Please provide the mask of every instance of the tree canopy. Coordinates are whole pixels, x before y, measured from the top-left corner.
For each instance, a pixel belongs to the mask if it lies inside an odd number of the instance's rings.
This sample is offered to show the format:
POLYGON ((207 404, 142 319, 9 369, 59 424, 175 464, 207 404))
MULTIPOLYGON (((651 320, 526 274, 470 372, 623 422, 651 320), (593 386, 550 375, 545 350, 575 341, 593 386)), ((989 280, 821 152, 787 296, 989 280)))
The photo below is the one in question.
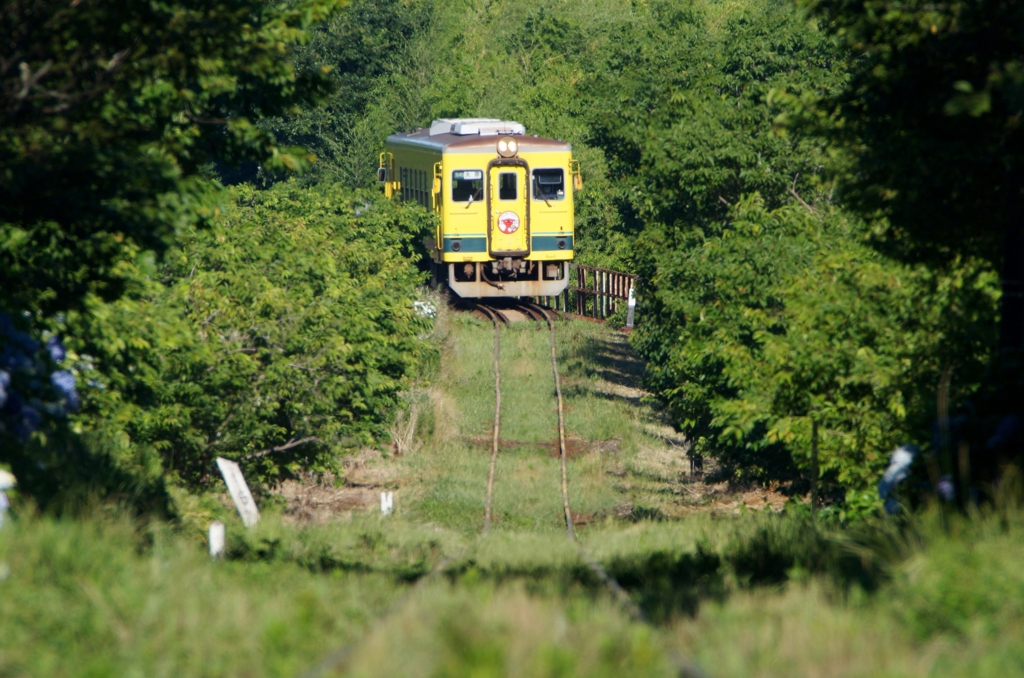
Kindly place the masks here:
POLYGON ((130 0, 118 4, 45 0, 11 0, 0 9, 0 205, 0 281, 4 308, 50 313, 80 306, 87 293, 115 299, 123 289, 119 266, 129 240, 145 251, 162 251, 179 229, 215 213, 210 184, 200 177, 200 168, 214 159, 231 164, 250 158, 273 167, 299 169, 311 160, 302 150, 278 146, 273 136, 253 124, 258 117, 279 114, 324 95, 331 88, 325 71, 316 66, 298 70, 288 57, 290 50, 309 39, 308 27, 339 9, 339 0, 306 0, 280 5, 254 0, 230 0, 212 5, 203 2, 130 0))
POLYGON ((25 473, 83 475, 83 468, 203 488, 213 455, 242 459, 262 480, 330 464, 351 445, 379 440, 425 350, 409 307, 419 281, 412 244, 431 218, 423 209, 382 203, 367 193, 385 136, 445 116, 517 118, 531 132, 570 141, 588 184, 576 203, 579 261, 639 273, 640 323, 630 339, 647 363, 647 384, 700 454, 715 454, 738 476, 802 482, 816 440, 828 490, 865 510, 887 453, 898 443, 916 442, 930 451, 940 382, 954 407, 976 403, 995 375, 1016 384, 1013 371, 993 367, 995 324, 1001 316, 1004 349, 1024 344, 1024 182, 1021 178, 1022 9, 1007 0, 822 0, 511 2, 404 0, 325 0, 127 3, 121 6, 13 0, 0 11, 0 424, 25 473))
POLYGON ((839 38, 849 80, 839 91, 806 100, 817 130, 852 155, 854 166, 842 183, 843 202, 869 216, 877 214, 889 218, 884 236, 896 254, 947 261, 959 255, 979 255, 999 263, 1007 228, 1019 228, 1024 187, 1024 6, 1011 0, 956 0, 940 3, 923 0, 805 0, 805 4, 827 32, 839 38))

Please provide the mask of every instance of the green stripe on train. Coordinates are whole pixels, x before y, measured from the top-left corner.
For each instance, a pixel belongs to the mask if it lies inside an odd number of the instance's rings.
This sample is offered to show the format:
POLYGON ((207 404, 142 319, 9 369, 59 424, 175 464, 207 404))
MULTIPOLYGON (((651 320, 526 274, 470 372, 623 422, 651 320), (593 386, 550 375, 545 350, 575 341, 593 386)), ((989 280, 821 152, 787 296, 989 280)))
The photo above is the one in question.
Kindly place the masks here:
POLYGON ((532 251, 538 251, 569 250, 573 250, 573 238, 570 234, 563 236, 534 236, 532 239, 532 251))
POLYGON ((487 251, 487 240, 483 237, 474 238, 460 237, 444 237, 444 252, 451 253, 457 252, 464 253, 478 253, 487 251), (455 242, 459 244, 458 250, 454 246, 455 242))

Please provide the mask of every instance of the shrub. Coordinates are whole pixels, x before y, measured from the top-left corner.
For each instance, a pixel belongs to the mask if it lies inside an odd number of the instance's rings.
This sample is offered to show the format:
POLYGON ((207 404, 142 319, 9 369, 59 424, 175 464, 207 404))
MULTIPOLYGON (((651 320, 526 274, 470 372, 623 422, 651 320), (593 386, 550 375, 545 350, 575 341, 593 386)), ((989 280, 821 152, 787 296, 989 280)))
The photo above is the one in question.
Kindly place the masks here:
POLYGON ((414 377, 428 344, 418 338, 429 322, 413 313, 412 302, 422 279, 411 244, 429 220, 423 210, 325 185, 304 190, 286 182, 264 192, 242 186, 211 229, 191 231, 158 268, 144 256, 124 265, 134 282, 129 294, 111 303, 90 297, 85 312, 66 314, 53 329, 66 335, 67 355, 61 366, 77 378, 83 405, 63 427, 57 420, 11 453, 14 471, 29 492, 45 503, 56 493, 98 492, 140 496, 140 487, 158 488, 165 479, 197 489, 216 476, 215 457, 242 458, 249 481, 264 482, 301 469, 327 470, 343 450, 385 438, 399 393, 414 377))

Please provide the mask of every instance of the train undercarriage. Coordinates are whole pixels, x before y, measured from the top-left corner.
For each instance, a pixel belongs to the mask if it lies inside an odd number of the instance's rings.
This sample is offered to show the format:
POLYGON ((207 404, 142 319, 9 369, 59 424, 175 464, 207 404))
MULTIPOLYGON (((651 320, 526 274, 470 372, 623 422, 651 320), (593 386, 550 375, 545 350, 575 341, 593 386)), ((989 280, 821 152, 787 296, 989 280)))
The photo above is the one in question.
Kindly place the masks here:
POLYGON ((569 276, 569 261, 530 261, 519 258, 507 257, 502 259, 486 262, 447 263, 434 265, 435 283, 448 285, 457 296, 464 298, 556 296, 567 288, 569 276))

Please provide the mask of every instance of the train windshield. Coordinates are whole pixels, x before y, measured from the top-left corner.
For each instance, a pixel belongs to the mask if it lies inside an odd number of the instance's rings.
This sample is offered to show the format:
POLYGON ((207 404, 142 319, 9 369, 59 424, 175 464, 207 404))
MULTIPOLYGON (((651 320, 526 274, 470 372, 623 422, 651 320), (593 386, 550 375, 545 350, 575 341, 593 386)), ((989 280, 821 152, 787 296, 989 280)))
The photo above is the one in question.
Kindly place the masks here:
POLYGON ((534 199, 549 201, 556 200, 561 200, 565 198, 564 170, 560 169, 538 169, 533 171, 533 195, 534 199))
POLYGON ((516 173, 503 172, 499 176, 499 200, 517 200, 517 177, 516 173))
POLYGON ((453 202, 476 202, 483 200, 483 172, 480 170, 460 170, 452 172, 452 198, 453 202))

